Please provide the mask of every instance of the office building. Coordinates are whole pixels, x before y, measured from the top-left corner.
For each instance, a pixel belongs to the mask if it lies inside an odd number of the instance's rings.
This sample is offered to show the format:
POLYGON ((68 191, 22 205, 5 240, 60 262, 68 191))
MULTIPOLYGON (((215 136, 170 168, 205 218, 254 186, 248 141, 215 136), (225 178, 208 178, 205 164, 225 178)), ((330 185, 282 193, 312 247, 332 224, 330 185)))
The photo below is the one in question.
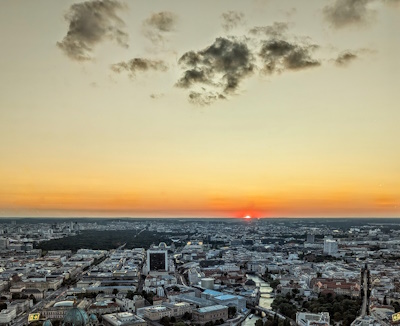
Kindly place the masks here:
POLYGON ((149 249, 147 252, 147 271, 149 272, 156 271, 168 271, 168 255, 167 250, 155 249, 149 249))

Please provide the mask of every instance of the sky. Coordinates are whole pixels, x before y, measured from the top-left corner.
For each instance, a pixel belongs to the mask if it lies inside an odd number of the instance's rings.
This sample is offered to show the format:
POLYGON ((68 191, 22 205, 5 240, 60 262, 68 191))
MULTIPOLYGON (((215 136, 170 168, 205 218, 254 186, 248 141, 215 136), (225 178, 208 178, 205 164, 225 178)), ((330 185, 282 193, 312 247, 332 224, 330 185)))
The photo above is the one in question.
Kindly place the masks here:
POLYGON ((400 0, 201 0, 104 1, 5 0, 0 2, 0 217, 245 217, 400 217, 400 38, 400 0))

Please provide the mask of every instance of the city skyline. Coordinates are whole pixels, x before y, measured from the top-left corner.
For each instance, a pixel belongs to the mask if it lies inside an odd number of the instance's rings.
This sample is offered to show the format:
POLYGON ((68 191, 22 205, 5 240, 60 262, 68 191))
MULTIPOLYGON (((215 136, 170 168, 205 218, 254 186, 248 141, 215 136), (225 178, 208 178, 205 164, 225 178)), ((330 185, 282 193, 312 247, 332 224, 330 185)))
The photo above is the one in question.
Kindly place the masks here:
POLYGON ((0 217, 350 217, 400 217, 400 152, 399 103, 400 47, 395 31, 400 29, 400 6, 398 0, 344 0, 309 2, 267 0, 239 1, 157 1, 147 2, 113 1, 69 1, 57 2, 44 0, 33 3, 26 1, 4 1, 0 3, 0 36, 3 42, 0 58, 2 95, 0 101, 0 217))

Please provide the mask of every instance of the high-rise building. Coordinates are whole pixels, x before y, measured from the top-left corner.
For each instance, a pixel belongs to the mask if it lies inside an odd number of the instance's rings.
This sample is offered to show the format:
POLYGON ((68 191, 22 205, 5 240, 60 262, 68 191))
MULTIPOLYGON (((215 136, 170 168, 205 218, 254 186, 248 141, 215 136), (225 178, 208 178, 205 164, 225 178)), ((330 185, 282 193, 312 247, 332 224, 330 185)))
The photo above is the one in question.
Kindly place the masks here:
POLYGON ((323 253, 329 255, 333 255, 337 253, 338 251, 338 244, 336 240, 325 238, 324 241, 324 246, 323 253))
POLYGON ((148 250, 147 251, 147 268, 148 272, 157 271, 168 271, 168 255, 167 250, 155 249, 150 249, 148 250))
POLYGON ((8 238, 1 237, 0 240, 0 249, 4 249, 8 248, 9 242, 8 238))

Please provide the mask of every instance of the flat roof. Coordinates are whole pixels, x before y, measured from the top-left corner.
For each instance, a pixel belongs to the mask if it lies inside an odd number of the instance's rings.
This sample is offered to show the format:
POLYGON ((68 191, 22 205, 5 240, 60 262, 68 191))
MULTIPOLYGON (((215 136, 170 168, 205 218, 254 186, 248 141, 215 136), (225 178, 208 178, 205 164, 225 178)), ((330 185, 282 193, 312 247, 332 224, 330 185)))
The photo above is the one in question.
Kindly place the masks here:
POLYGON ((67 301, 61 301, 57 302, 52 306, 55 307, 72 307, 74 303, 74 301, 69 301, 65 300, 67 301))
POLYGON ((223 295, 220 296, 214 298, 216 299, 219 300, 229 300, 237 298, 238 297, 233 295, 227 294, 223 295))
POLYGON ((203 307, 205 308, 200 308, 197 310, 201 313, 203 313, 215 311, 225 309, 229 308, 228 307, 223 305, 212 305, 214 306, 203 307))
POLYGON ((208 289, 203 292, 203 293, 212 295, 213 296, 220 296, 224 294, 221 292, 208 289))

